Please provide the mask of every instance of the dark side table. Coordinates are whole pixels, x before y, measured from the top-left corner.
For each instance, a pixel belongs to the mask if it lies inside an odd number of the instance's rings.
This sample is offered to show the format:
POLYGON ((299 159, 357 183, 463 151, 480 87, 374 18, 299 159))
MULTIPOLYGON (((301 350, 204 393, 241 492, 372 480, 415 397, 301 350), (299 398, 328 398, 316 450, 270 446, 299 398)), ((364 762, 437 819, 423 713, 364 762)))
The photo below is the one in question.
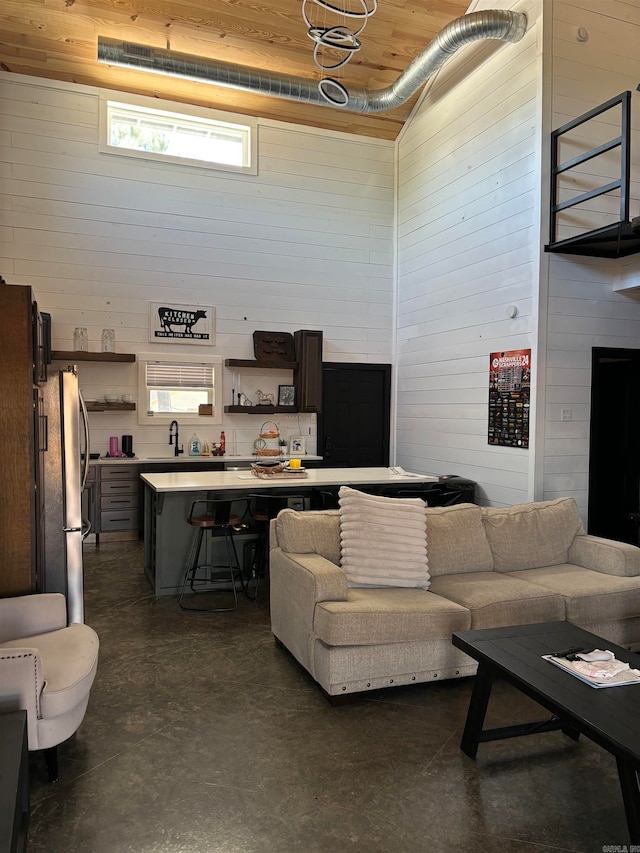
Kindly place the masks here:
POLYGON ((21 853, 26 850, 30 808, 29 801, 29 784, 27 726, 27 712, 23 710, 4 713, 0 713, 0 853, 21 853))

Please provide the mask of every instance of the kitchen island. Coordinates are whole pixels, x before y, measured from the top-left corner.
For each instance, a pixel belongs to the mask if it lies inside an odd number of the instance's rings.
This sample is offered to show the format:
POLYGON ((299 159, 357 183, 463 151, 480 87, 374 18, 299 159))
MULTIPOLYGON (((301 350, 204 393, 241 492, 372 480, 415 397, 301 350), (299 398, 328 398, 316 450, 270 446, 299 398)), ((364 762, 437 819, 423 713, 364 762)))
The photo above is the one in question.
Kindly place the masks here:
MULTIPOLYGON (((301 496, 307 509, 315 495, 347 485, 368 491, 378 491, 383 488, 385 493, 420 484, 437 488, 439 484, 439 477, 431 475, 417 476, 397 473, 388 468, 319 468, 307 470, 305 479, 259 479, 249 471, 213 471, 142 473, 141 480, 144 487, 144 518, 145 572, 157 596, 179 594, 194 530, 187 522, 192 502, 198 499, 229 498, 239 501, 237 509, 242 513, 247 496, 262 492, 266 493, 301 496)), ((252 534, 236 536, 241 562, 243 545, 252 534)))

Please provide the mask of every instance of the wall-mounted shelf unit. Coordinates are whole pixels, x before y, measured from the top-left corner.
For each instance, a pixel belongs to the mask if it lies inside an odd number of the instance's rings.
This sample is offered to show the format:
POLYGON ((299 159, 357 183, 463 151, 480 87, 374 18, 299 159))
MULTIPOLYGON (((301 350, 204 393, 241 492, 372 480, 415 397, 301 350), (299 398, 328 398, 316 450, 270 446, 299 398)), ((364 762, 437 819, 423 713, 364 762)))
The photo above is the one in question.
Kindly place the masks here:
POLYGON ((136 411, 136 403, 127 403, 121 402, 117 403, 95 402, 85 402, 86 407, 88 412, 115 412, 136 411))
POLYGON ((100 352, 78 351, 73 350, 69 351, 53 351, 51 355, 53 360, 64 361, 73 361, 77 362, 84 361, 122 363, 131 363, 136 361, 136 355, 129 353, 116 353, 100 352))
MULTIPOLYGON (((229 405, 224 407, 224 412, 228 414, 258 414, 262 415, 277 414, 296 414, 300 410, 295 406, 259 405, 249 406, 229 405)), ((274 370, 295 370, 299 367, 298 362, 263 362, 255 360, 245 359, 225 359, 225 366, 232 368, 264 368, 274 370)))
POLYGON ((293 370, 293 383, 296 387, 296 405, 292 406, 265 405, 249 406, 224 406, 224 412, 228 414, 292 414, 321 411, 322 403, 322 358, 323 336, 322 331, 300 330, 294 333, 296 361, 276 362, 266 362, 248 359, 225 359, 225 367, 239 369, 246 368, 250 369, 293 370))

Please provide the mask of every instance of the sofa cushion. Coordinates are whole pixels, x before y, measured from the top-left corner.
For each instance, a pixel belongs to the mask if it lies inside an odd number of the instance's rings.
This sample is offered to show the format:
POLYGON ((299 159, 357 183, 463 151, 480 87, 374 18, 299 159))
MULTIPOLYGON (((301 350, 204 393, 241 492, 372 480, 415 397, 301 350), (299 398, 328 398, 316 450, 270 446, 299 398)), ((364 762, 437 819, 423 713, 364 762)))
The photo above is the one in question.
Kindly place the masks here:
POLYGON ((494 569, 499 572, 510 572, 559 564, 567 562, 569 549, 576 535, 585 533, 574 498, 561 498, 552 501, 528 503, 504 508, 483 507, 481 511, 488 542, 493 555, 494 569))
POLYGON ((508 575, 491 572, 480 572, 438 576, 432 579, 431 591, 465 607, 471 612, 471 628, 475 629, 564 620, 565 616, 564 600, 561 595, 524 580, 508 575))
POLYGON ((284 509, 277 515, 276 526, 278 543, 282 550, 289 553, 316 553, 329 560, 336 565, 340 565, 340 522, 338 510, 297 512, 291 509, 284 509))
POLYGON ((409 587, 427 589, 429 585, 427 550, 425 502, 419 498, 395 498, 370 495, 344 486, 339 489, 341 565, 346 575, 349 586, 380 586, 409 587))
POLYGON ((317 637, 330 646, 351 646, 374 645, 450 638, 453 630, 468 630, 471 626, 469 612, 464 607, 425 590, 394 588, 349 589, 347 601, 333 601, 321 602, 316 605, 314 617, 314 631, 317 637))
POLYGON ((613 576, 570 564, 565 564, 527 570, 511 574, 541 588, 560 594, 565 598, 566 620, 583 626, 610 621, 620 621, 638 616, 640 612, 640 583, 637 578, 629 578, 613 576))
POLYGON ((429 570, 432 578, 438 575, 468 572, 489 571, 493 569, 493 558, 482 521, 481 508, 474 504, 458 504, 448 507, 427 508, 426 513, 429 570))

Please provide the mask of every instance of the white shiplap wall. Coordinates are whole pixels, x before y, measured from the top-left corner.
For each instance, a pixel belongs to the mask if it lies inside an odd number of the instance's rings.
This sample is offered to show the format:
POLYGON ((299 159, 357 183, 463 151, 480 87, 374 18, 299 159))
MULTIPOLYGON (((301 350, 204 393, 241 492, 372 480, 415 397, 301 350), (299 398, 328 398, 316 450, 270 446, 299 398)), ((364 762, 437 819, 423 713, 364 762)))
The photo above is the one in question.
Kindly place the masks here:
MULTIPOLYGON (((253 358, 252 332, 257 329, 323 329, 326 361, 390 362, 392 355, 394 144, 267 121, 259 123, 259 175, 237 175, 98 153, 98 89, 0 73, 0 272, 10 284, 32 284, 41 309, 52 312, 54 349, 72 349, 73 327, 88 326, 91 349, 98 349, 102 327, 114 327, 118 351, 201 352, 200 346, 163 347, 148 343, 148 302, 165 300, 216 306, 217 338, 213 352, 223 357, 253 358)), ((134 414, 91 415, 94 449, 106 451, 110 434, 132 433, 137 452, 155 454, 166 451, 166 428, 139 426, 134 414)), ((111 392, 136 394, 136 368, 86 364, 81 368, 81 385, 89 397, 111 392)), ((226 416, 222 428, 237 433, 239 453, 249 453, 261 420, 253 416, 226 416)), ((256 388, 277 392, 277 384, 291 381, 291 375, 262 371, 243 376, 243 388, 251 398, 256 388)), ((315 418, 288 416, 280 424, 285 434, 312 433, 311 451, 315 445, 315 418)), ((225 401, 231 403, 230 374, 226 372, 225 401)), ((220 427, 203 437, 216 441, 220 427)))
MULTIPOLYGON (((564 495, 575 496, 585 519, 588 497, 591 358, 592 347, 640 347, 640 301, 636 292, 623 292, 625 288, 640 288, 640 255, 618 260, 597 259, 552 255, 549 264, 548 332, 544 464, 544 497, 549 499, 564 495), (572 420, 566 423, 561 420, 562 409, 571 410, 572 420)), ((640 78, 640 2, 631 0, 555 0, 553 7, 553 126, 557 127, 627 89, 632 91, 632 159, 631 216, 637 216, 640 212, 640 97, 635 90, 640 78), (580 27, 587 30, 588 40, 581 43, 576 37, 580 27)))
POLYGON ((489 355, 492 351, 533 348, 535 381, 539 255, 541 54, 540 1, 519 3, 491 2, 474 4, 470 12, 486 8, 511 8, 528 14, 528 28, 523 40, 514 46, 487 42, 462 48, 440 71, 418 110, 402 134, 399 143, 397 329, 397 461, 412 470, 455 473, 478 481, 480 502, 506 505, 533 497, 529 465, 531 451, 488 446, 487 435, 489 355), (517 305, 518 317, 508 320, 507 306, 517 305))

